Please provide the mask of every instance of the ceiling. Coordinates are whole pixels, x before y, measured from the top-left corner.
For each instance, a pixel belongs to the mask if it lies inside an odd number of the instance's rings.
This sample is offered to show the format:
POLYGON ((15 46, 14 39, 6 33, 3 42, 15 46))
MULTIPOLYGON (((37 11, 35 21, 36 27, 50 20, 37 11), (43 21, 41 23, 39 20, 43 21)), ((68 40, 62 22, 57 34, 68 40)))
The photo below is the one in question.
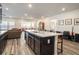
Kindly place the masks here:
POLYGON ((66 8, 66 10, 64 12, 71 11, 77 9, 79 9, 79 3, 32 3, 32 8, 29 8, 27 3, 2 3, 2 9, 3 13, 2 11, 3 15, 7 16, 18 17, 25 17, 24 14, 28 14, 28 16, 37 17, 35 18, 40 18, 42 16, 46 17, 51 16, 53 16, 60 13, 63 13, 62 9, 61 11, 62 8, 66 8), (4 8, 8 8, 8 10, 7 10, 4 8))

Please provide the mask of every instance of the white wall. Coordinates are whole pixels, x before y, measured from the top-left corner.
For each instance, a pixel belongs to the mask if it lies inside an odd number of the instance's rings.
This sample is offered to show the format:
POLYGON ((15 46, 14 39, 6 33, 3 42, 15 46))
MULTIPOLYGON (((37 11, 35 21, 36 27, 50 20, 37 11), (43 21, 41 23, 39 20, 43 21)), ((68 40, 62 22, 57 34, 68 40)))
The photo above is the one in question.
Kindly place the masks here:
POLYGON ((45 30, 55 30, 56 24, 56 20, 52 20, 48 21, 50 20, 45 18, 43 20, 39 19, 38 22, 37 20, 35 24, 37 25, 36 28, 39 28, 39 24, 40 20, 42 22, 44 22, 45 26, 45 30))
POLYGON ((79 32, 79 25, 74 25, 74 18, 79 18, 79 9, 73 11, 67 12, 53 16, 52 17, 48 17, 49 20, 55 20, 55 19, 59 20, 72 19, 72 25, 64 25, 66 24, 59 26, 61 25, 56 25, 55 29, 59 31, 72 31, 72 26, 74 26, 74 32, 79 32))
POLYGON ((54 32, 56 25, 56 20, 50 20, 49 22, 49 19, 46 19, 45 24, 45 29, 48 30, 53 30, 54 32))

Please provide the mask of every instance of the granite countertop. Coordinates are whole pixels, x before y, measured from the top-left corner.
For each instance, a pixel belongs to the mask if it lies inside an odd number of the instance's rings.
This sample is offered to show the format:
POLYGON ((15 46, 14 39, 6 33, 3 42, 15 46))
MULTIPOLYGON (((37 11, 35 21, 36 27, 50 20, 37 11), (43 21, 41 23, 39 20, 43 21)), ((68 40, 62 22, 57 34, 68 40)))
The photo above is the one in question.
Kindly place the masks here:
POLYGON ((28 32, 37 36, 44 37, 48 37, 53 36, 62 35, 62 33, 58 33, 52 32, 40 31, 33 31, 29 30, 31 31, 25 30, 28 32))
POLYGON ((2 35, 8 31, 0 31, 0 35, 2 35))

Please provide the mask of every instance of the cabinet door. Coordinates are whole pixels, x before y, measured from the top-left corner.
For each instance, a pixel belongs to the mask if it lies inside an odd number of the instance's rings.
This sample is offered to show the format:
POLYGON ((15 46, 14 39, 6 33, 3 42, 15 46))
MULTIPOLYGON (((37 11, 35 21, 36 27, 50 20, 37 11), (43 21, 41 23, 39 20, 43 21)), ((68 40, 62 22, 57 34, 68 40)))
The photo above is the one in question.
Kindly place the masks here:
POLYGON ((27 32, 25 32, 25 36, 26 44, 28 44, 28 37, 27 32))
POLYGON ((49 55, 54 54, 54 37, 50 38, 45 38, 41 40, 41 54, 45 55, 49 55))
POLYGON ((6 34, 5 34, 1 36, 0 39, 1 39, 0 42, 0 54, 2 54, 6 46, 7 40, 6 34))
POLYGON ((30 35, 29 34, 28 44, 33 51, 34 49, 34 37, 30 35))
POLYGON ((34 52, 34 38, 31 38, 31 48, 34 52))
POLYGON ((30 47, 31 43, 31 39, 29 35, 28 40, 28 44, 30 47))
POLYGON ((2 54, 3 50, 3 41, 1 39, 0 44, 0 54, 2 54))
POLYGON ((6 39, 5 41, 4 39, 0 41, 0 54, 2 54, 6 46, 6 39))
POLYGON ((36 37, 35 40, 35 54, 41 55, 40 54, 40 39, 39 41, 36 37))

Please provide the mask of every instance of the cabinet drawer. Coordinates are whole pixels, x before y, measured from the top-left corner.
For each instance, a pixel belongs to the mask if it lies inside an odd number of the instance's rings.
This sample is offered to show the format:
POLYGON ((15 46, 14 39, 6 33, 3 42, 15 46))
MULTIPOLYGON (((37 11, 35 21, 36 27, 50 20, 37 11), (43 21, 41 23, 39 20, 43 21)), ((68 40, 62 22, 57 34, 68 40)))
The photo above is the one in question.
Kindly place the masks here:
POLYGON ((41 44, 46 45, 52 45, 54 42, 55 38, 53 37, 49 38, 45 38, 41 40, 41 44))

